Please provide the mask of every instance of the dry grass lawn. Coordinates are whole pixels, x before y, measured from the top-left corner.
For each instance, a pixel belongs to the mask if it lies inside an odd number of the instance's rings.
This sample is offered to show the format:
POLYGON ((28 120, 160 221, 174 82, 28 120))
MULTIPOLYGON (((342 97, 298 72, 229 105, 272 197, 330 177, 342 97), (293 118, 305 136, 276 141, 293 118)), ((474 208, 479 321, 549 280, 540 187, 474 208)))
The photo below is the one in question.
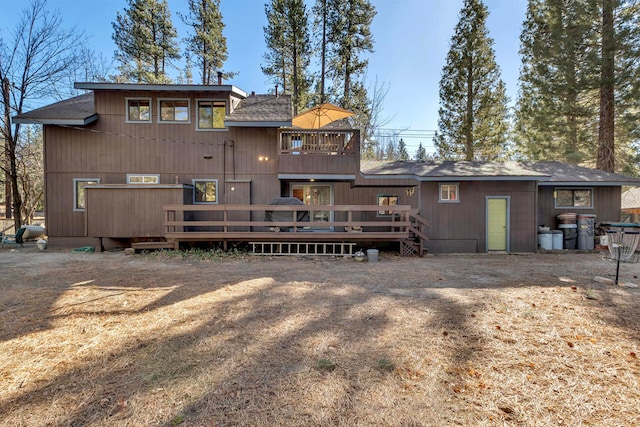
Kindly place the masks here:
MULTIPOLYGON (((615 275, 615 264, 599 254, 563 254, 439 256, 406 259, 382 252, 378 263, 357 263, 351 260, 328 258, 262 258, 250 256, 220 259, 184 258, 116 253, 88 254, 26 249, 0 251, 0 426, 448 426, 548 426, 640 426, 640 290, 593 282, 593 277, 615 275)), ((621 282, 640 282, 639 264, 621 264, 621 282)))

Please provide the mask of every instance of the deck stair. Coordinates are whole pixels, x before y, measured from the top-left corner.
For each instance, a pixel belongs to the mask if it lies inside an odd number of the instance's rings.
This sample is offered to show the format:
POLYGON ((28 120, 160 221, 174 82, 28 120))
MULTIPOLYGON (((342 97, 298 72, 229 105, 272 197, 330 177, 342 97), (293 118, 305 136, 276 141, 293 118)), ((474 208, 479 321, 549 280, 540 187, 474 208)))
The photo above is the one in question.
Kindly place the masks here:
POLYGON ((250 242, 252 249, 253 255, 286 256, 348 256, 350 257, 355 255, 354 250, 356 243, 335 242, 250 242))
POLYGON ((423 242, 429 240, 426 231, 429 226, 429 222, 424 218, 418 214, 417 210, 413 210, 409 213, 409 217, 411 224, 409 227, 409 237, 400 242, 400 256, 423 256, 425 251, 424 249, 423 242))

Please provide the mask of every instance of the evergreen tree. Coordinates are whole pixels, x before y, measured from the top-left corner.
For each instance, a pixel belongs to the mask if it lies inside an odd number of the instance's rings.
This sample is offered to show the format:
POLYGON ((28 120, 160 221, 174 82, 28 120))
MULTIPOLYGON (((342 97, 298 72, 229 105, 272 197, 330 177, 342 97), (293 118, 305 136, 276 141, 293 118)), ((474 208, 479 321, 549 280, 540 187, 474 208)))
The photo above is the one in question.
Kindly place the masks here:
POLYGON ((325 82, 328 43, 327 34, 327 26, 330 13, 328 0, 317 0, 312 10, 314 17, 314 31, 317 49, 320 53, 320 73, 318 79, 318 89, 319 103, 324 103, 326 100, 326 87, 325 82))
POLYGON ((307 75, 311 57, 311 45, 306 7, 303 0, 272 0, 265 7, 268 24, 264 29, 267 52, 264 57, 267 64, 261 68, 264 74, 271 77, 277 84, 282 85, 284 93, 291 93, 293 97, 294 114, 297 114, 298 110, 307 106, 310 96, 311 78, 307 75))
POLYGON ((171 82, 166 72, 167 62, 180 57, 177 41, 177 33, 172 23, 169 8, 166 0, 128 0, 128 5, 123 14, 117 12, 116 21, 112 23, 114 32, 112 37, 118 49, 115 56, 120 63, 121 77, 128 81, 152 83, 166 83, 171 82))
POLYGON ((406 161, 410 159, 410 157, 408 153, 406 144, 402 138, 398 141, 397 156, 398 160, 406 161))
POLYGON ((611 172, 617 167, 626 173, 638 174, 637 132, 638 128, 638 78, 640 59, 639 41, 640 5, 631 0, 530 0, 521 38, 521 51, 523 64, 520 77, 520 88, 516 111, 516 147, 520 156, 534 160, 555 159, 594 166, 611 172))
POLYGON ((424 161, 427 159, 427 155, 426 150, 423 145, 422 142, 420 142, 416 152, 415 159, 419 161, 424 161))
POLYGON ((354 87, 358 84, 358 79, 364 75, 369 61, 361 57, 366 53, 373 52, 373 37, 370 27, 376 12, 374 7, 369 0, 327 0, 328 15, 327 28, 327 41, 329 46, 327 75, 333 79, 333 96, 342 107, 353 111, 356 104, 366 98, 366 89, 362 97, 364 87, 361 83, 359 99, 353 96, 354 87))
POLYGON ((189 14, 181 17, 184 23, 192 28, 192 34, 185 40, 187 44, 186 50, 192 53, 201 76, 201 84, 206 85, 216 84, 216 75, 218 71, 222 72, 222 68, 228 57, 226 39, 223 34, 224 26, 220 9, 220 0, 188 0, 189 14))
POLYGON ((592 47, 596 36, 593 23, 598 15, 597 0, 530 0, 521 36, 522 66, 520 76, 520 90, 517 102, 515 130, 517 149, 521 155, 532 160, 558 159, 571 163, 579 163, 590 156, 593 149, 593 114, 596 108, 595 98, 592 94, 595 82, 595 68, 591 65, 595 59, 592 47))
POLYGON ((436 135, 435 142, 440 156, 447 159, 484 160, 495 160, 501 158, 507 143, 508 123, 508 101, 504 84, 500 77, 500 70, 495 61, 495 55, 492 47, 493 41, 488 35, 486 24, 488 10, 481 0, 465 0, 453 37, 440 83, 439 131, 436 135))

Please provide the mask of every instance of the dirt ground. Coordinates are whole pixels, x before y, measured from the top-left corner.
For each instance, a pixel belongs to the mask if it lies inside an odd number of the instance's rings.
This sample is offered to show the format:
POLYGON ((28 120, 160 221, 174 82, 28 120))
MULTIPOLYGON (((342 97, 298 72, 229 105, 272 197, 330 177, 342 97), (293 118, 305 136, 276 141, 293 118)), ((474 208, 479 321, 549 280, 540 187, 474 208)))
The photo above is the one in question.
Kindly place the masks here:
MULTIPOLYGON (((613 280, 617 267, 605 253, 501 255, 449 255, 406 258, 382 251, 376 264, 332 257, 260 257, 240 254, 229 258, 154 254, 80 253, 58 250, 38 251, 33 244, 21 249, 0 248, 0 426, 95 426, 361 425, 436 426, 449 425, 640 425, 640 298, 640 289, 594 282, 595 275, 613 280)), ((621 263, 620 283, 640 283, 640 264, 621 263)))

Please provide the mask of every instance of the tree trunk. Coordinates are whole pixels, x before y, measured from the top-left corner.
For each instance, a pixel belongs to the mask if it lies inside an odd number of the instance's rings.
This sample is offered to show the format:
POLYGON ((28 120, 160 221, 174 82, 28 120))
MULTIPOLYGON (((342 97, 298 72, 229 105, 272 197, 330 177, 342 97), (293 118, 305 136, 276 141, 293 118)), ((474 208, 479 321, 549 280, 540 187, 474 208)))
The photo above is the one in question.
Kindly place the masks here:
POLYGON ((322 5, 322 30, 321 53, 321 65, 320 88, 320 102, 321 104, 325 102, 325 86, 326 52, 326 46, 327 42, 326 35, 327 8, 326 0, 323 0, 322 5))
POLYGON ((11 185, 10 164, 10 147, 9 140, 12 138, 10 124, 10 96, 9 98, 10 83, 8 79, 4 79, 2 83, 3 85, 3 92, 4 96, 3 98, 5 122, 4 137, 4 147, 5 175, 5 217, 8 219, 12 218, 12 199, 11 195, 12 189, 11 185))
POLYGON ((467 69, 467 91, 465 123, 465 160, 470 161, 474 161, 474 157, 473 124, 474 119, 473 102, 473 58, 470 53, 469 57, 469 61, 467 69))
POLYGON ((614 83, 615 71, 614 67, 615 55, 615 46, 613 14, 615 0, 603 0, 602 19, 602 57, 600 91, 600 107, 598 148, 596 168, 608 172, 614 172, 615 168, 615 141, 614 137, 615 125, 614 113, 615 101, 615 90, 614 83))

